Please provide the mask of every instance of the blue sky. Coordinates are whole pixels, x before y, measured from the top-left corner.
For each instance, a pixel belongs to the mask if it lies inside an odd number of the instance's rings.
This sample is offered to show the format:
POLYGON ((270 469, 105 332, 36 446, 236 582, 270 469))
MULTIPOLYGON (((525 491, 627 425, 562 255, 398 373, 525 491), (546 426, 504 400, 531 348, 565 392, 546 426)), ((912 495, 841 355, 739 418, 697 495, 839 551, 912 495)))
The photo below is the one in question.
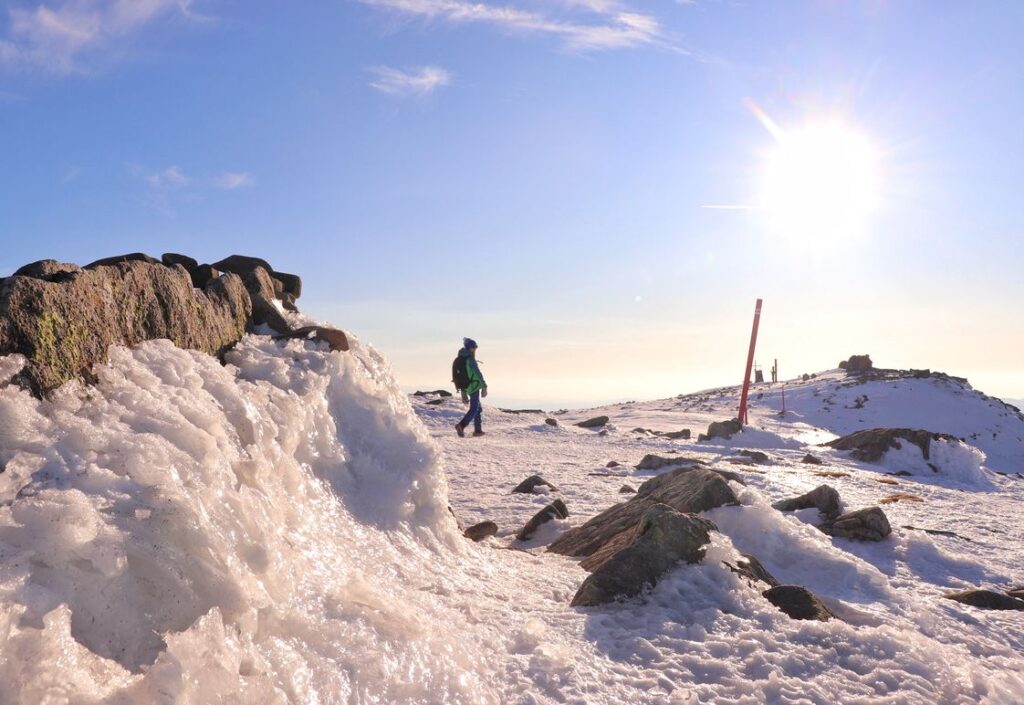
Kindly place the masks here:
POLYGON ((766 299, 758 362, 779 358, 784 377, 831 367, 851 353, 869 352, 881 366, 942 368, 997 396, 1024 397, 1023 250, 1020 187, 1024 180, 1023 4, 1015 2, 761 2, 582 0, 379 0, 296 3, 201 0, 8 0, 0 10, 0 274, 44 256, 83 263, 113 253, 180 251, 211 261, 233 252, 257 254, 304 277, 303 310, 353 331, 384 350, 407 387, 439 387, 463 334, 476 337, 496 402, 552 406, 661 396, 740 381, 754 298, 766 299), (877 202, 854 233, 783 233, 766 218, 757 196, 776 139, 750 107, 754 103, 783 132, 836 120, 874 145, 877 202))

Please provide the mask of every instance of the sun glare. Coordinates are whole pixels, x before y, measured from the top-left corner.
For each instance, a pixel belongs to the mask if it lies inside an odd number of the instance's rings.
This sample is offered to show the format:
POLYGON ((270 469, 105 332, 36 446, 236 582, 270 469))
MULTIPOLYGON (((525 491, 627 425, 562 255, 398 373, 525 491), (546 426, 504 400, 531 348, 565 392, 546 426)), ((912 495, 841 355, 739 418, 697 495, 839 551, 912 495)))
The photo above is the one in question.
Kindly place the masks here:
POLYGON ((780 234, 802 243, 839 243, 859 234, 866 228, 867 220, 878 204, 878 170, 876 150, 864 136, 836 122, 822 122, 791 131, 779 130, 775 132, 778 143, 769 155, 763 174, 761 205, 771 227, 780 234))

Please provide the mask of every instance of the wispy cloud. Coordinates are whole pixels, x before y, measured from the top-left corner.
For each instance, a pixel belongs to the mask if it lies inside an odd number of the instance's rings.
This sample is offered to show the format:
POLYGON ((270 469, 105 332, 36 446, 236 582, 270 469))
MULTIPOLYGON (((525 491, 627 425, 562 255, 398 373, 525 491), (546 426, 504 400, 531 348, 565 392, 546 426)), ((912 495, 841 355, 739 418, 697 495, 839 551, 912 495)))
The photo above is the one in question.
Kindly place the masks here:
POLYGON ((251 185, 253 180, 251 174, 247 172, 238 172, 226 171, 214 177, 211 182, 217 188, 227 190, 233 190, 251 185))
POLYGON ((143 205, 167 216, 175 216, 177 207, 183 204, 203 201, 211 189, 226 190, 235 190, 251 185, 254 178, 250 172, 228 171, 220 172, 212 176, 193 177, 188 174, 178 165, 171 165, 161 169, 152 170, 137 164, 127 164, 128 172, 145 188, 141 200, 143 205))
POLYGON ((402 97, 423 97, 432 93, 439 87, 449 85, 451 78, 449 72, 438 66, 424 66, 408 71, 386 66, 378 66, 368 69, 374 76, 369 85, 378 91, 391 95, 402 97))
POLYGON ((656 44, 667 45, 659 22, 653 15, 633 11, 616 0, 559 0, 545 4, 542 9, 520 5, 501 5, 471 0, 360 0, 363 4, 402 15, 431 21, 458 24, 488 24, 510 32, 552 36, 560 39, 566 48, 580 51, 625 48, 656 44))
POLYGON ((54 0, 50 2, 22 4, 8 8, 8 30, 6 36, 0 36, 0 63, 40 67, 53 73, 66 74, 80 70, 79 60, 85 55, 111 46, 161 17, 172 14, 191 18, 191 0, 54 0))

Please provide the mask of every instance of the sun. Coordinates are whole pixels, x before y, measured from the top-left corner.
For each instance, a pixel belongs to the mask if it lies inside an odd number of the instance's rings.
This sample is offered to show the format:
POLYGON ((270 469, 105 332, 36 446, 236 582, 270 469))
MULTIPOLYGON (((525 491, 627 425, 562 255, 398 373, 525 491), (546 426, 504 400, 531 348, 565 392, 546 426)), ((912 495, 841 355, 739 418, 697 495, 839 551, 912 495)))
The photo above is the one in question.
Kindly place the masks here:
POLYGON ((777 143, 768 154, 763 170, 759 208, 765 215, 768 225, 779 234, 803 244, 842 243, 865 232, 870 217, 878 205, 878 153, 869 140, 861 133, 837 121, 811 122, 799 129, 787 130, 771 125, 777 143))

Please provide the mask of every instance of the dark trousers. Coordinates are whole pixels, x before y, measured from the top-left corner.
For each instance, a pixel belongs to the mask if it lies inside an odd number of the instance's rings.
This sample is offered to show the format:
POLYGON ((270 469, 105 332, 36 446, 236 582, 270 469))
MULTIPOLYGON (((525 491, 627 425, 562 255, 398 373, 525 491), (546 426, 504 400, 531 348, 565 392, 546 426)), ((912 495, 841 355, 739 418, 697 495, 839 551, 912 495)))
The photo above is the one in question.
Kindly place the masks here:
POLYGON ((482 407, 480 401, 480 390, 473 392, 470 396, 470 406, 468 411, 462 420, 461 424, 465 429, 472 421, 475 431, 482 431, 482 407))

